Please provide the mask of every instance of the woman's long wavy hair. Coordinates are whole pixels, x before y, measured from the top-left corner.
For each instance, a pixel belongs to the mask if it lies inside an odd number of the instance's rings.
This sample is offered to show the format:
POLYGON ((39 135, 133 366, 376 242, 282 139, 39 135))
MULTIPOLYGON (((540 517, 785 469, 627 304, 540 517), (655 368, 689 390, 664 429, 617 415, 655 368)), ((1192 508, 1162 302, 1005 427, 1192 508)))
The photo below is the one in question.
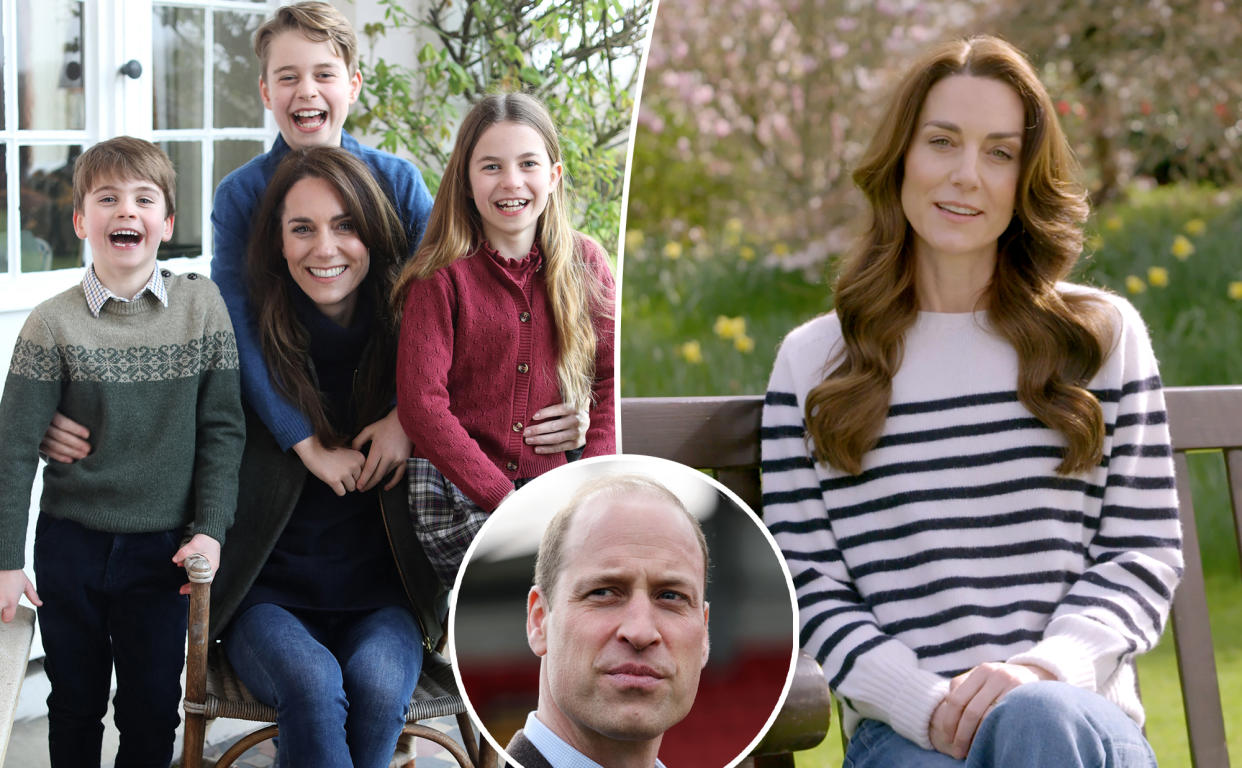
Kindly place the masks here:
MULTIPOLYGON (((502 121, 529 126, 541 136, 551 163, 561 163, 562 156, 556 128, 545 106, 536 99, 520 92, 489 95, 474 106, 464 119, 442 179, 422 242, 414 258, 406 264, 390 297, 399 314, 412 280, 427 279, 438 270, 472 254, 485 239, 481 216, 473 201, 469 181, 470 159, 477 143, 485 130, 502 121)), ((571 229, 566 181, 563 174, 559 184, 550 190, 546 207, 539 219, 535 241, 543 255, 545 279, 558 337, 557 375, 562 399, 581 408, 589 405, 595 374, 596 335, 593 316, 609 313, 599 281, 583 259, 588 237, 571 229)))
POLYGON ((1059 291, 1056 284, 1067 277, 1081 252, 1088 205, 1084 188, 1076 179, 1080 169, 1059 124, 1050 98, 1022 53, 1000 38, 981 36, 939 45, 914 64, 894 92, 886 116, 852 177, 869 202, 872 216, 869 228, 842 265, 835 287, 835 304, 844 344, 829 362, 830 374, 808 394, 805 415, 816 458, 849 474, 859 474, 863 455, 875 445, 888 413, 893 377, 902 363, 904 336, 917 318, 913 237, 900 200, 905 158, 927 93, 938 81, 957 74, 991 78, 1011 86, 1023 102, 1024 120, 1015 216, 998 240, 998 258, 991 281, 980 300, 994 329, 1014 346, 1019 357, 1018 398, 1044 425, 1062 434, 1067 445, 1057 471, 1065 475, 1088 470, 1100 462, 1105 431, 1101 406, 1085 387, 1103 363, 1111 337, 1111 315, 1105 302, 1089 295, 1059 291))
POLYGON ((343 149, 331 147, 294 150, 281 161, 267 187, 255 219, 247 256, 250 297, 257 313, 262 349, 274 387, 309 417, 314 432, 326 446, 347 444, 353 433, 344 434, 330 423, 325 404, 311 369, 308 331, 295 312, 293 298, 301 290, 293 280, 283 253, 282 226, 285 199, 291 187, 304 178, 320 178, 334 187, 359 237, 369 250, 369 271, 358 288, 358 308, 372 311, 371 337, 362 357, 354 384, 357 429, 381 418, 390 410, 395 395, 396 323, 386 301, 408 250, 405 231, 394 208, 366 165, 343 149))

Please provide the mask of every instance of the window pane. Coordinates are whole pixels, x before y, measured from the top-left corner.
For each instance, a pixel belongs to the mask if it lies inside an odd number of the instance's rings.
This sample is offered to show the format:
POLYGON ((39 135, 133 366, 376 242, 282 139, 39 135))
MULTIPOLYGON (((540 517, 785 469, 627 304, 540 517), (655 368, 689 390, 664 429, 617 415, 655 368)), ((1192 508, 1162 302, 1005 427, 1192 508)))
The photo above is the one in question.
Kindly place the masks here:
POLYGON ((259 141, 247 140, 222 140, 215 142, 214 149, 213 189, 218 186, 220 182, 228 173, 244 164, 264 151, 263 143, 259 141))
POLYGON ((171 240, 161 245, 157 255, 159 259, 197 256, 202 254, 203 230, 201 179, 202 173, 201 142, 160 142, 159 146, 168 154, 177 172, 176 197, 176 210, 173 236, 171 240))
POLYGON ((263 16, 258 14, 242 14, 219 11, 214 14, 214 26, 215 42, 213 54, 214 71, 214 127, 262 127, 264 110, 258 90, 259 64, 254 54, 251 41, 254 33, 263 21, 263 16))
POLYGON ((7 151, 7 145, 0 143, 0 196, 3 196, 0 200, 0 275, 8 272, 8 186, 6 157, 7 151))
POLYGON ((202 128, 204 121, 202 94, 203 84, 203 71, 204 11, 156 6, 153 11, 153 94, 154 106, 153 125, 156 130, 202 128))
POLYGON ((18 149, 21 180, 20 201, 22 220, 21 244, 23 273, 80 266, 84 263, 82 246, 74 232, 72 223, 73 205, 72 173, 74 160, 82 151, 81 145, 63 146, 23 146, 18 149))
POLYGON ((83 130, 85 126, 82 67, 83 57, 83 4, 74 0, 21 0, 17 8, 19 129, 83 130))

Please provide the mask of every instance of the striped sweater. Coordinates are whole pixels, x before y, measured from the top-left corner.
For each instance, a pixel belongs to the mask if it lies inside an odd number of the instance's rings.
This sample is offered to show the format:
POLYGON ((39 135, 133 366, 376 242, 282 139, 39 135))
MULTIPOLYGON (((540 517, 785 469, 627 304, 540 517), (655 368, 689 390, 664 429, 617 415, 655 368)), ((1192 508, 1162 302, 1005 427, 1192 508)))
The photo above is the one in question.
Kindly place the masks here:
POLYGON ((1064 445, 1060 434, 1043 426, 1016 398, 1017 354, 1007 342, 989 330, 986 313, 921 313, 906 337, 904 360, 893 381, 891 405, 877 445, 863 458, 861 474, 854 477, 813 461, 804 432, 805 396, 825 375, 827 361, 841 346, 840 324, 833 313, 792 330, 780 348, 766 397, 762 431, 764 517, 788 561, 800 604, 801 646, 821 663, 830 685, 846 702, 845 728, 851 733, 861 718, 879 719, 915 743, 929 749, 928 723, 953 676, 990 660, 1034 664, 1050 671, 1060 680, 1101 693, 1141 724, 1143 716, 1130 661, 1158 641, 1182 567, 1171 450, 1160 379, 1146 330, 1134 308, 1119 297, 1105 296, 1117 311, 1114 339, 1108 358, 1089 386, 1102 405, 1106 428, 1102 462, 1089 473, 1065 477, 1056 473, 1064 445))

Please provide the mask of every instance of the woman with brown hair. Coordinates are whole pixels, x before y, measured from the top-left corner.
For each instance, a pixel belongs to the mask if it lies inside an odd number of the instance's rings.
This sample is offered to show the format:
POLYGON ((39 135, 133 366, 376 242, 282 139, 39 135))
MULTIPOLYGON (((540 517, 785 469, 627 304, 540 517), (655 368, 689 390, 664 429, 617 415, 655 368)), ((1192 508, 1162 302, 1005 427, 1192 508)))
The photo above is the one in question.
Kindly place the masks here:
POLYGON ((1047 92, 1022 54, 999 38, 976 37, 935 47, 908 70, 854 178, 871 205, 871 225, 837 277, 834 311, 792 331, 782 344, 767 393, 762 436, 765 517, 788 561, 801 604, 802 646, 822 664, 831 686, 844 702, 849 766, 1002 766, 1155 765, 1139 727, 1143 718, 1131 662, 1158 640, 1182 567, 1170 446, 1160 380, 1145 328, 1134 309, 1120 297, 1064 282, 1081 251, 1088 203, 1047 92))

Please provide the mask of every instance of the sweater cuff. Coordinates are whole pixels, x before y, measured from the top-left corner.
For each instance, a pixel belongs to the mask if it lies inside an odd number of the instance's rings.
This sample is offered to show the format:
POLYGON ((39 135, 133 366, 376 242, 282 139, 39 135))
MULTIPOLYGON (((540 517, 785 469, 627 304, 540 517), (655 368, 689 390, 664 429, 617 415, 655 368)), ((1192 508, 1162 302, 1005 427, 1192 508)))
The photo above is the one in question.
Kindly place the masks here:
POLYGON ((1086 639, 1062 635, 1053 635, 1042 640, 1029 650, 1006 659, 1006 663, 1035 665, 1045 669, 1054 675, 1058 680, 1080 688, 1095 691, 1097 687, 1096 673, 1092 660, 1102 649, 1093 649, 1091 643, 1086 639))
POLYGON ((287 452, 295 445, 303 440, 312 436, 313 432, 309 424, 301 414, 295 411, 294 416, 290 418, 277 420, 271 425, 272 432, 281 450, 287 452))
POLYGON ((514 486, 506 480, 490 487, 482 489, 482 497, 475 500, 482 509, 490 515, 499 505, 509 493, 513 492, 514 486))
MULTIPOLYGON (((859 700, 876 702, 875 713, 888 723, 897 733, 925 749, 933 750, 929 735, 930 720, 935 709, 949 692, 950 680, 932 672, 895 665, 886 665, 882 668, 872 670, 864 684, 860 687, 857 680, 852 692, 859 700)), ((866 706, 859 710, 864 717, 873 717, 866 706)))
POLYGON ((197 517, 190 528, 190 535, 203 534, 211 537, 223 546, 226 534, 233 521, 233 510, 217 507, 204 507, 199 509, 197 517))

